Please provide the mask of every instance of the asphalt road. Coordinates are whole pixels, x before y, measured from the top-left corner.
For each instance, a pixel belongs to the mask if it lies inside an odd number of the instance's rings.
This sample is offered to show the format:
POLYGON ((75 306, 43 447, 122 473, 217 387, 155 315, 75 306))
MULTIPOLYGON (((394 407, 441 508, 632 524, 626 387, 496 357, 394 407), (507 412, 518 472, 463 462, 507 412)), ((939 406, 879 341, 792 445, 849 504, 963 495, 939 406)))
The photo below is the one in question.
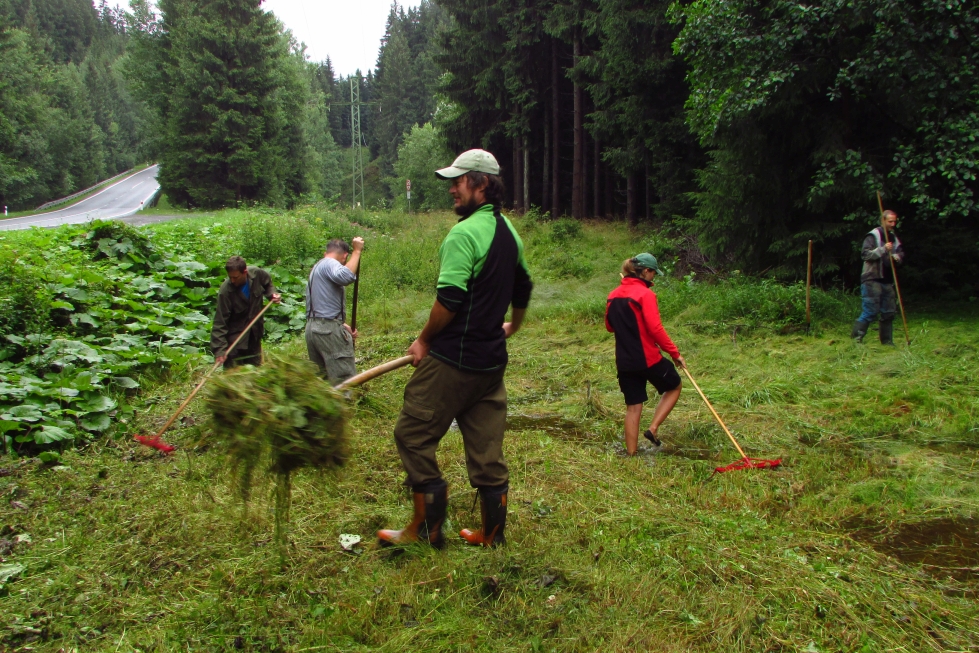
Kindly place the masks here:
POLYGON ((96 219, 120 219, 137 213, 142 207, 142 203, 149 200, 159 187, 156 178, 159 167, 155 165, 120 181, 71 206, 56 211, 4 220, 0 220, 0 231, 24 229, 32 227, 54 227, 59 225, 84 223, 96 219))

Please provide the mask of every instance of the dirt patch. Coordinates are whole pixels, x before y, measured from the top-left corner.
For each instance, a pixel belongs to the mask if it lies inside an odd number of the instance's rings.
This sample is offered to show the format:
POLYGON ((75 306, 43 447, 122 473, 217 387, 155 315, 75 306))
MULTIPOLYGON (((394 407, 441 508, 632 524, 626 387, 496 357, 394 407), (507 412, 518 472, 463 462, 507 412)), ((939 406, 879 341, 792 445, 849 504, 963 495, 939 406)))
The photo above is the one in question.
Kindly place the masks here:
POLYGON ((511 432, 530 431, 541 431, 549 435, 560 439, 581 441, 592 440, 595 436, 588 434, 581 425, 556 415, 533 415, 509 414, 506 420, 506 430, 511 432))
POLYGON ((963 582, 979 583, 979 519, 944 518, 923 522, 887 525, 873 524, 866 522, 845 525, 855 539, 869 545, 878 551, 911 565, 921 565, 926 572, 938 578, 951 577, 963 582))
POLYGON ((926 448, 944 453, 972 455, 979 452, 979 443, 968 441, 931 441, 924 444, 926 448))
POLYGON ((675 442, 664 441, 664 446, 659 452, 660 455, 677 457, 693 460, 715 461, 719 459, 718 452, 705 443, 699 442, 675 442))

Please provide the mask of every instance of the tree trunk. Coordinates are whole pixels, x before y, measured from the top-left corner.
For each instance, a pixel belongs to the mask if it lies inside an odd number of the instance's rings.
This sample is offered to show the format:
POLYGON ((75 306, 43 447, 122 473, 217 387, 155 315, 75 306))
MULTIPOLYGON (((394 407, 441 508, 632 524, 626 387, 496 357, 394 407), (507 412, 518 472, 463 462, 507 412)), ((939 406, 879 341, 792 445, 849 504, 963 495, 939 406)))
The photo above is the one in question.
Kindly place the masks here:
MULTIPOLYGON (((645 213, 645 220, 650 223, 651 220, 651 186, 649 174, 649 167, 648 160, 644 160, 644 191, 645 213)), ((644 159, 646 159, 646 155, 644 153, 644 159)))
POLYGON ((638 223, 636 209, 636 172, 630 171, 627 176, 626 201, 626 212, 629 225, 635 227, 638 223))
MULTIPOLYGON (((584 218, 584 139, 583 116, 583 90, 580 84, 575 80, 573 87, 573 143, 574 147, 573 164, 572 195, 572 217, 576 219, 584 218)), ((573 44, 574 52, 574 65, 577 66, 581 53, 581 42, 579 37, 576 33, 573 44)))
POLYGON ((612 219, 614 215, 613 204, 613 176, 607 163, 603 165, 604 173, 604 186, 605 188, 604 197, 605 218, 612 219))
POLYGON ((523 173, 520 169, 520 166, 523 162, 523 156, 520 152, 520 144, 521 138, 518 136, 514 136, 513 141, 513 210, 520 211, 524 210, 521 204, 523 200, 523 173))
POLYGON ((558 43, 556 39, 552 39, 552 60, 551 65, 552 99, 552 183, 551 202, 552 208, 551 217, 556 218, 560 216, 560 123, 559 117, 560 113, 560 103, 558 53, 558 43))
POLYGON ((550 210, 550 178, 551 144, 551 140, 550 136, 551 128, 550 122, 548 121, 545 113, 543 134, 544 138, 544 145, 542 191, 542 201, 541 208, 542 212, 546 212, 550 210))
POLYGON ((593 187, 592 191, 593 207, 593 217, 597 218, 601 216, 600 207, 600 158, 601 140, 596 138, 593 142, 593 187))
POLYGON ((589 211, 589 173, 590 169, 588 155, 589 157, 588 143, 589 145, 589 137, 587 132, 583 129, 582 138, 582 162, 581 166, 582 170, 581 179, 582 184, 581 199, 581 213, 583 218, 586 217, 589 211))
POLYGON ((522 177, 522 188, 523 192, 522 199, 522 204, 524 212, 530 208, 529 198, 529 154, 527 144, 527 137, 523 136, 521 139, 522 143, 522 161, 521 165, 522 177))

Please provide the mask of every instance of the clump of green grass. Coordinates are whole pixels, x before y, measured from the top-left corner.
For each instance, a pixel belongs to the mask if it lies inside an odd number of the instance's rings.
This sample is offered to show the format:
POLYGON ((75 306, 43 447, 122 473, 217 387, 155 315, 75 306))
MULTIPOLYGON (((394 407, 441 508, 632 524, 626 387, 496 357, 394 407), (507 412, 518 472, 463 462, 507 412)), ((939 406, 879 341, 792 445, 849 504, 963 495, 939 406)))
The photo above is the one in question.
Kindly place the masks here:
POLYGON ((348 414, 343 397, 319 376, 317 368, 311 362, 271 356, 264 366, 239 366, 213 380, 207 400, 212 416, 212 438, 225 446, 240 497, 247 502, 258 482, 257 473, 265 470, 274 480, 276 491, 276 539, 280 544, 284 543, 292 492, 291 477, 296 470, 306 467, 317 470, 330 469, 343 465, 347 457, 346 422, 348 414))

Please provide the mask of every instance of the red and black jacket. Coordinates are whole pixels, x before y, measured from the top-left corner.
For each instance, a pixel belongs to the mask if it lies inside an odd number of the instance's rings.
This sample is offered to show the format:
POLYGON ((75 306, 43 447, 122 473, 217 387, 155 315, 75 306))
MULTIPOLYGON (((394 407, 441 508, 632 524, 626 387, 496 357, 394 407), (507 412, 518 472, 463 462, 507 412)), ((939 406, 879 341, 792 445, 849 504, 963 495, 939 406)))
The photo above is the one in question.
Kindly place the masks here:
POLYGON ((668 335, 660 320, 656 295, 652 291, 648 282, 635 277, 624 277, 620 285, 608 296, 605 320, 607 330, 615 334, 616 348, 616 366, 619 371, 636 371, 645 370, 662 360, 661 348, 673 358, 679 357, 679 351, 668 335))

